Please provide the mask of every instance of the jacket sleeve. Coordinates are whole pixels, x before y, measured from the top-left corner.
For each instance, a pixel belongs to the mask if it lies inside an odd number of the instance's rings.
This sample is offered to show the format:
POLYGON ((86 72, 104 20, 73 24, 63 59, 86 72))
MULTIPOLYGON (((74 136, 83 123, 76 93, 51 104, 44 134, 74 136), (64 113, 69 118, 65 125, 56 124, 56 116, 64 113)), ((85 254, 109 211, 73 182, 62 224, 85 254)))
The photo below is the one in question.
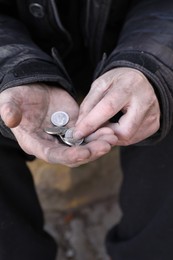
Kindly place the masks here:
MULTIPOLYGON (((57 85, 62 87, 66 90, 73 95, 74 94, 71 82, 67 74, 66 73, 62 63, 57 56, 56 50, 54 47, 52 50, 52 56, 50 56, 41 50, 32 40, 27 30, 23 24, 18 20, 11 15, 6 15, 6 9, 2 3, 2 7, 0 4, 0 47, 0 92, 8 88, 20 85, 31 83, 40 82, 44 82, 57 85), (2 10, 4 11, 2 15, 2 10)), ((11 132, 3 123, 0 118, 0 132, 5 136, 13 138, 11 132)))
POLYGON ((145 144, 158 142, 166 136, 172 127, 173 119, 173 96, 172 98, 173 90, 173 1, 167 0, 157 0, 153 1, 149 0, 135 0, 128 13, 127 17, 120 35, 118 44, 108 58, 102 61, 98 74, 102 74, 111 69, 117 67, 128 67, 135 68, 143 72, 152 84, 154 88, 160 103, 161 113, 161 125, 159 131, 151 137, 143 142, 145 144))

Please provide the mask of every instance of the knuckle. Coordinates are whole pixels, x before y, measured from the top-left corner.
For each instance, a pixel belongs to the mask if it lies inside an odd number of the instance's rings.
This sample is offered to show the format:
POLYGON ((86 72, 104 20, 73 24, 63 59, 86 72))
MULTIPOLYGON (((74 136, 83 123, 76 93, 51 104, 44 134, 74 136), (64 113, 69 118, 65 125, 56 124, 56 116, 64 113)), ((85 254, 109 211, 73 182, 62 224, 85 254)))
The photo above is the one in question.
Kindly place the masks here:
POLYGON ((50 148, 46 147, 45 147, 43 151, 43 158, 42 159, 48 163, 54 163, 54 158, 52 158, 52 153, 50 148))
POLYGON ((160 118, 158 118, 158 120, 156 121, 156 125, 155 128, 156 126, 156 131, 158 131, 160 127, 160 118))
POLYGON ((149 126, 153 126, 152 125, 156 128, 159 128, 160 126, 160 111, 158 114, 158 111, 152 110, 151 111, 148 117, 147 123, 149 126))
POLYGON ((64 151, 64 155, 66 159, 66 165, 68 166, 72 165, 76 163, 76 159, 77 159, 75 151, 72 149, 67 148, 68 150, 67 149, 65 153, 64 151))
POLYGON ((156 116, 152 116, 149 121, 149 126, 150 124, 153 133, 157 132, 159 130, 160 126, 160 118, 156 116))
POLYGON ((92 89, 94 89, 98 91, 102 91, 102 90, 106 85, 106 81, 104 77, 101 77, 97 79, 92 83, 91 88, 92 89))
POLYGON ((70 168, 75 168, 79 166, 77 163, 67 163, 66 166, 70 168))
POLYGON ((103 150, 101 150, 99 155, 102 155, 110 151, 111 147, 110 144, 104 141, 104 145, 102 149, 103 150))
POLYGON ((111 98, 107 100, 105 104, 105 114, 107 114, 111 116, 114 116, 115 112, 115 100, 112 98, 111 98))
POLYGON ((149 108, 150 107, 156 107, 157 109, 158 105, 158 102, 156 96, 154 94, 153 92, 153 94, 148 96, 146 100, 146 102, 149 108))
POLYGON ((134 69, 132 69, 128 71, 128 75, 130 79, 134 81, 135 79, 135 82, 140 83, 144 81, 144 79, 146 79, 143 73, 138 70, 134 69))
POLYGON ((129 71, 129 68, 126 72, 126 77, 124 78, 123 76, 124 80, 126 80, 128 84, 132 82, 132 83, 136 82, 137 83, 142 83, 140 82, 144 80, 144 79, 142 75, 142 73, 139 73, 141 72, 134 69, 130 69, 129 71))
POLYGON ((118 139, 122 141, 124 145, 128 145, 131 144, 132 134, 130 129, 124 129, 123 132, 122 131, 120 135, 119 133, 118 139))

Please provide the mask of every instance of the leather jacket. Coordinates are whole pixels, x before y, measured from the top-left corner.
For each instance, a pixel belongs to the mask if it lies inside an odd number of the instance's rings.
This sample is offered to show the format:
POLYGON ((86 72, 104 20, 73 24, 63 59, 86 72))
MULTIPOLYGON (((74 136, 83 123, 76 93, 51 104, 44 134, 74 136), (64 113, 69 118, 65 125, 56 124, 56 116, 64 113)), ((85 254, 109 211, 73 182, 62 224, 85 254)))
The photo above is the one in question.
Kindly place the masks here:
MULTIPOLYGON (((148 140, 152 142, 160 140, 166 136, 171 129, 173 117, 173 99, 172 97, 173 87, 173 0, 76 0, 71 1, 61 0, 0 0, 0 91, 20 85, 36 82, 56 83, 68 91, 73 94, 74 89, 71 70, 74 59, 76 68, 80 68, 79 63, 84 64, 88 62, 91 66, 93 75, 93 79, 113 68, 118 67, 130 67, 140 70, 149 80, 152 84, 158 97, 162 113, 160 130, 148 140), (77 59, 81 56, 81 60, 77 59)), ((0 132, 7 137, 12 137, 11 131, 0 121, 0 132)))

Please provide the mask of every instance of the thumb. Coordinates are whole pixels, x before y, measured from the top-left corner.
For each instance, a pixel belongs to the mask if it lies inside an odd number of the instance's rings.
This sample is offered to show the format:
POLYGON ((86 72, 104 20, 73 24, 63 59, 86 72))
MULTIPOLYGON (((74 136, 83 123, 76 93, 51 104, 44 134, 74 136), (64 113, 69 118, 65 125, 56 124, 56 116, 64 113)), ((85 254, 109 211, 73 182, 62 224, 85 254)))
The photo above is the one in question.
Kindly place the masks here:
POLYGON ((0 98, 1 99, 0 104, 0 114, 2 119, 7 127, 12 128, 18 126, 21 121, 22 117, 22 113, 19 105, 15 103, 13 99, 11 98, 7 98, 9 99, 4 101, 0 98))

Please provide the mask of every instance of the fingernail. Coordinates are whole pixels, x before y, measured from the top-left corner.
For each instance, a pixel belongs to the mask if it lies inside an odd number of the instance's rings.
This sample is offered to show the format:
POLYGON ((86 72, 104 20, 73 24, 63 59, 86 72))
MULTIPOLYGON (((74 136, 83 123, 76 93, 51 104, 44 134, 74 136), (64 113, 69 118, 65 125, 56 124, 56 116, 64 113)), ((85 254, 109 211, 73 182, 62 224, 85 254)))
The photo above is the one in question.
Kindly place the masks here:
POLYGON ((73 134, 73 138, 77 140, 82 138, 85 136, 82 134, 83 133, 77 130, 76 131, 74 130, 73 134))

